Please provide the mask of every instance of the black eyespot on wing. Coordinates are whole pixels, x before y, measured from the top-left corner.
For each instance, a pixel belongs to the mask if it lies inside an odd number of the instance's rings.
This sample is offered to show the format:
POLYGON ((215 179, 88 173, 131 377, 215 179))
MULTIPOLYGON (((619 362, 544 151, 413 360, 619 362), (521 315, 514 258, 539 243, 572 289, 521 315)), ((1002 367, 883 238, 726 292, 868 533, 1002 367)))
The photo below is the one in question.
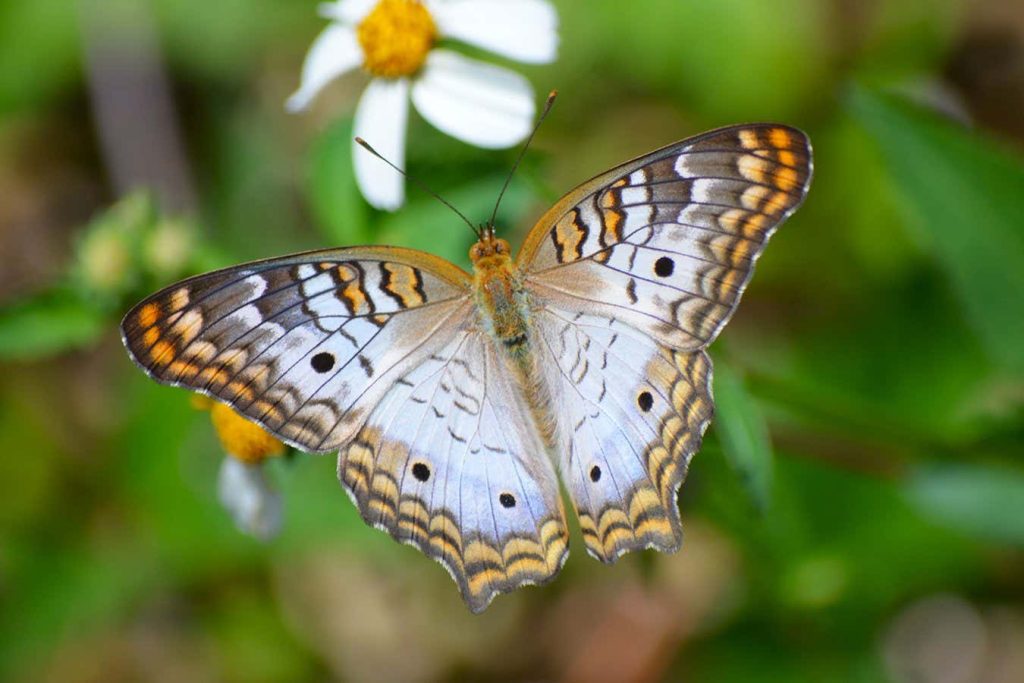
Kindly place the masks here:
POLYGON ((637 404, 643 412, 649 412, 653 405, 653 397, 651 393, 647 391, 642 391, 637 398, 637 404))
POLYGON ((589 474, 592 482, 598 482, 601 478, 602 472, 599 466, 595 465, 591 469, 589 474))
POLYGON ((331 370, 335 364, 335 358, 333 354, 326 352, 319 352, 311 358, 311 365, 314 370, 319 373, 325 373, 331 370))
POLYGON ((654 273, 660 277, 669 277, 674 271, 674 262, 670 257, 663 256, 656 260, 654 266, 654 273))
POLYGON ((512 494, 508 493, 502 493, 499 497, 499 501, 503 507, 508 508, 513 508, 516 504, 516 499, 512 494))
POLYGON ((428 466, 421 462, 416 462, 411 469, 414 477, 421 482, 426 482, 430 476, 430 470, 428 466))

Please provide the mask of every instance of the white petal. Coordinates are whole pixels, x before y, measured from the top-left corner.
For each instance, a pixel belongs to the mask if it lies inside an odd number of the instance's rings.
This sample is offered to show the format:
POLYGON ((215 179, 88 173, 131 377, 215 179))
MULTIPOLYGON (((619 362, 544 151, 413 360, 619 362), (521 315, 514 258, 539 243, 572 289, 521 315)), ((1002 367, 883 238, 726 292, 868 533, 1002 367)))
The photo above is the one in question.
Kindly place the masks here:
POLYGON ((445 2, 435 2, 430 5, 435 22, 442 36, 459 40, 512 59, 529 63, 548 63, 556 59, 558 42, 558 18, 554 7, 545 0, 452 0, 445 2))
POLYGON ((451 51, 438 49, 429 55, 421 77, 412 87, 412 101, 423 117, 440 130, 463 141, 483 148, 501 148, 511 146, 524 139, 531 130, 535 109, 532 86, 523 76, 507 69, 467 58, 451 51))
POLYGON ((266 540, 276 535, 280 530, 282 519, 282 506, 280 496, 270 488, 261 465, 244 463, 229 455, 223 461, 219 472, 217 485, 220 502, 230 513, 239 530, 262 540, 266 540))
POLYGON ((317 10, 321 16, 333 19, 351 25, 359 23, 377 4, 378 0, 340 0, 332 3, 322 3, 317 10))
POLYGON ((286 108, 293 112, 304 109, 327 83, 344 73, 359 66, 364 59, 353 28, 332 23, 316 38, 307 55, 303 66, 300 88, 286 101, 286 108))
MULTIPOLYGON (((357 107, 354 122, 354 135, 362 138, 382 155, 400 168, 404 166, 406 128, 408 117, 408 81, 404 79, 392 80, 374 79, 366 89, 357 107)), ((353 141, 353 158, 356 180, 363 195, 370 204, 377 208, 394 211, 404 203, 404 183, 400 174, 353 141)))

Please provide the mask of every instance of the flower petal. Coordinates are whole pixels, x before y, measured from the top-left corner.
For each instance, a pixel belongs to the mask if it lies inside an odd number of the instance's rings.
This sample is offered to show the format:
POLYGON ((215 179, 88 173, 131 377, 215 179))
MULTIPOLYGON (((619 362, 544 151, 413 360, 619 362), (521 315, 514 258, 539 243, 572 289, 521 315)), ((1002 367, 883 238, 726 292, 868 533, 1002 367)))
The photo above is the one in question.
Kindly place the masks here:
POLYGON ((437 49, 429 55, 421 77, 413 84, 412 101, 423 117, 440 130, 463 141, 484 148, 501 148, 513 145, 525 138, 531 130, 535 109, 532 87, 524 76, 504 68, 470 59, 448 50, 437 49))
POLYGON ((261 465, 245 463, 231 456, 224 458, 219 471, 217 484, 219 501, 229 512, 239 530, 262 540, 266 540, 276 535, 280 530, 282 521, 282 505, 280 496, 270 488, 261 465))
POLYGON ((338 0, 337 2, 323 3, 318 7, 318 11, 321 16, 339 21, 346 24, 354 25, 360 22, 377 4, 378 0, 338 0))
POLYGON ((337 24, 331 24, 316 38, 309 51, 303 64, 300 88, 286 101, 286 108, 293 112, 304 109, 327 83, 344 73, 357 67, 362 63, 363 55, 357 41, 354 29, 337 24))
MULTIPOLYGON (((355 136, 363 138, 383 156, 400 168, 404 165, 405 149, 405 135, 408 117, 408 81, 404 79, 393 80, 375 79, 370 82, 357 107, 353 129, 355 136)), ((404 183, 400 174, 357 144, 353 143, 353 161, 357 183, 364 197, 374 207, 387 210, 396 210, 404 201, 404 183)))
POLYGON ((545 0, 451 0, 445 2, 435 1, 429 5, 440 34, 447 38, 453 38, 515 60, 528 63, 550 63, 557 57, 558 37, 558 16, 553 6, 545 0))

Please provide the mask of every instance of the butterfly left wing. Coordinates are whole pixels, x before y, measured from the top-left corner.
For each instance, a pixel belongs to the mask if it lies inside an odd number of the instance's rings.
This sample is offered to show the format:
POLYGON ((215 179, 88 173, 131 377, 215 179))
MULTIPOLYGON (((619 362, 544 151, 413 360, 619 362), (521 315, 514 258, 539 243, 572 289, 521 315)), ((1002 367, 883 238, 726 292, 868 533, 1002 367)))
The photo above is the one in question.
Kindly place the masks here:
POLYGON ((386 395, 371 409, 354 439, 339 452, 338 476, 365 520, 441 563, 451 574, 471 611, 481 612, 496 595, 527 584, 541 584, 556 576, 568 553, 568 535, 555 470, 532 423, 528 406, 492 340, 469 324, 440 349, 398 377, 386 395))
POLYGON ((670 145, 604 173, 566 195, 536 223, 517 258, 538 301, 556 303, 566 310, 584 310, 625 321, 675 349, 697 350, 708 346, 732 314, 771 234, 802 203, 812 176, 811 146, 806 136, 797 129, 775 124, 753 124, 720 129, 670 145))
POLYGON ((526 584, 546 582, 556 574, 566 558, 568 538, 557 478, 522 396, 494 346, 477 331, 465 272, 423 252, 392 248, 355 248, 308 253, 244 265, 192 278, 147 298, 126 315, 121 332, 131 357, 157 381, 211 394, 297 447, 314 452, 339 449, 338 476, 365 520, 442 563, 449 570, 471 610, 480 611, 498 594, 526 584))
POLYGON ((349 439, 368 409, 386 391, 392 378, 445 344, 471 312, 468 275, 460 269, 430 254, 388 246, 317 251, 247 264, 190 278, 148 297, 129 312, 122 323, 122 339, 132 359, 156 381, 205 393, 226 403, 288 443, 308 451, 333 451, 349 439))

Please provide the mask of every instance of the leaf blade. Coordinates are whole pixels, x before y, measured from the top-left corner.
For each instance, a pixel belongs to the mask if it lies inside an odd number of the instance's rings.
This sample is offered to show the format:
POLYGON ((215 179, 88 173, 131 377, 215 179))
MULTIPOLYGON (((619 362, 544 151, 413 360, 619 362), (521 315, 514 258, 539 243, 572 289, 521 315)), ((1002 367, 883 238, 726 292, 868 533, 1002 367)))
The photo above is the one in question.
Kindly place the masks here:
POLYGON ((1020 220, 1020 197, 1024 191, 1024 163, 979 136, 895 96, 861 88, 854 91, 849 101, 855 116, 879 144, 890 173, 917 227, 947 274, 964 307, 964 313, 993 360, 1011 371, 1024 372, 1024 224, 1020 220))

